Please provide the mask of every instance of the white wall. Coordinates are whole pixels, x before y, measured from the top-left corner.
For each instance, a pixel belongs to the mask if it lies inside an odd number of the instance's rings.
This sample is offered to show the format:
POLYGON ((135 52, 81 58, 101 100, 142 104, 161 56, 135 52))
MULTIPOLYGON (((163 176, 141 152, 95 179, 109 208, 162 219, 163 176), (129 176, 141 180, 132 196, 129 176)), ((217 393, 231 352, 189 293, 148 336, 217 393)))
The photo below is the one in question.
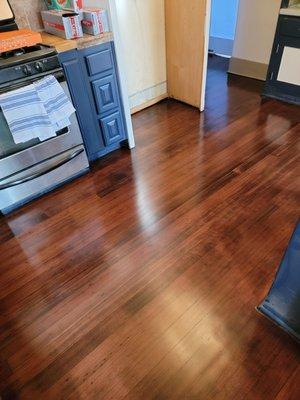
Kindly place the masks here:
POLYGON ((238 11, 239 0, 212 0, 211 9, 211 17, 210 32, 210 36, 227 39, 233 40, 235 36, 236 23, 238 11))
POLYGON ((238 18, 233 53, 233 57, 265 64, 269 63, 270 56, 275 33, 279 10, 280 8, 281 0, 240 0, 238 18))
POLYGON ((119 29, 122 42, 129 95, 131 108, 136 107, 156 97, 166 94, 166 60, 164 0, 117 0, 116 4, 119 29))
MULTIPOLYGON (((109 0, 84 0, 84 6, 89 7, 97 7, 104 8, 108 10, 109 8, 109 0)), ((117 1, 119 0, 115 0, 117 1)))
MULTIPOLYGON (((156 98, 167 94, 166 73, 165 25, 164 0, 115 0, 116 13, 122 51, 122 67, 125 71, 126 82, 129 96, 130 109, 139 108, 139 106, 156 98)), ((91 6, 108 8, 109 0, 84 0, 86 6, 91 6)))
POLYGON ((218 54, 230 56, 232 55, 235 33, 238 9, 239 0, 212 0, 211 5, 210 33, 209 49, 218 54))

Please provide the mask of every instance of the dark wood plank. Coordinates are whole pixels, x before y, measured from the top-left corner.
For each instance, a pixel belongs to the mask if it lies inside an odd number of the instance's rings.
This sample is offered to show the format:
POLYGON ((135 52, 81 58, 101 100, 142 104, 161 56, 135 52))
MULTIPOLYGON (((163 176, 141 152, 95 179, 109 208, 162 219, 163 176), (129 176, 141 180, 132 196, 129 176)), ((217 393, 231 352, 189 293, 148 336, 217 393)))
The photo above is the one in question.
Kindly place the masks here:
POLYGON ((299 108, 274 101, 260 102, 261 82, 239 77, 226 78, 224 60, 212 57, 208 75, 207 110, 203 113, 178 102, 166 100, 133 116, 137 147, 132 151, 120 150, 94 163, 91 173, 37 200, 8 216, 0 218, 0 394, 3 399, 184 399, 298 399, 300 349, 288 336, 256 312, 255 308, 266 294, 299 215, 300 194, 299 167, 300 125, 299 108))

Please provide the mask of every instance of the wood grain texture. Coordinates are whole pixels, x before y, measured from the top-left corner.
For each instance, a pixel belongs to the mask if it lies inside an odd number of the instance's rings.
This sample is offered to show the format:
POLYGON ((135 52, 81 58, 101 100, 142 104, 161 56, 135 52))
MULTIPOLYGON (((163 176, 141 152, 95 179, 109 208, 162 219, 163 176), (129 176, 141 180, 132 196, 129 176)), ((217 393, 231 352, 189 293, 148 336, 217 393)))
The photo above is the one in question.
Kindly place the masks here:
POLYGON ((235 76, 227 82, 223 61, 213 57, 208 74, 207 109, 201 114, 193 108, 171 100, 166 100, 133 116, 137 147, 134 151, 120 150, 97 162, 91 173, 33 202, 0 221, 0 400, 15 399, 77 399, 209 399, 293 400, 299 398, 300 360, 299 345, 255 310, 268 290, 299 215, 300 186, 299 177, 299 108, 274 101, 260 102, 261 82, 235 76))
POLYGON ((191 0, 187 1, 179 0, 165 0, 166 38, 167 70, 167 76, 168 92, 169 96, 176 99, 199 108, 200 106, 203 68, 205 27, 206 0, 191 0))
POLYGON ((94 36, 92 35, 84 34, 82 38, 69 40, 45 32, 41 32, 43 44, 56 47, 57 52, 63 52, 75 49, 81 49, 97 45, 108 42, 113 40, 113 36, 112 32, 102 33, 104 34, 94 36))

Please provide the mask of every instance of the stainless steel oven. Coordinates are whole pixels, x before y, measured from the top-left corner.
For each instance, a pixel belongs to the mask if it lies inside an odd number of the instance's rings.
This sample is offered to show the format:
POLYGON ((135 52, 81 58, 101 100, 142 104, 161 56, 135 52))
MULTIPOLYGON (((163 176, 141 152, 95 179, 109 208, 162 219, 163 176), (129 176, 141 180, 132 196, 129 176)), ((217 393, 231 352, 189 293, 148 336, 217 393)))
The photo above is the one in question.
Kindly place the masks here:
MULTIPOLYGON (((15 208, 73 178, 83 173, 88 170, 89 166, 76 114, 73 114, 70 119, 71 125, 62 129, 57 132, 57 136, 42 142, 37 138, 21 144, 15 144, 8 125, 0 107, 0 209, 2 213, 6 214, 15 208)), ((18 79, 6 85, 0 86, 0 93, 6 92, 30 84, 34 81, 52 73, 56 78, 71 101, 71 99, 67 84, 63 70, 59 67, 46 73, 38 74, 38 76, 27 76, 23 79, 18 79)))

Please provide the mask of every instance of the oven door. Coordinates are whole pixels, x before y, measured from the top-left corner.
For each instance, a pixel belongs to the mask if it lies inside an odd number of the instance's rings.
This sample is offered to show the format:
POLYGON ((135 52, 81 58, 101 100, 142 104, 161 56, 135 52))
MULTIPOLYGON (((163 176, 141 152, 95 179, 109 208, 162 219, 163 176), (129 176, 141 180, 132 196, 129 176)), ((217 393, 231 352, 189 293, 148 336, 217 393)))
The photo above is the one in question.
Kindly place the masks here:
POLYGON ((20 206, 47 192, 48 192, 65 183, 88 171, 89 166, 85 150, 82 144, 75 147, 44 161, 19 172, 4 179, 0 180, 0 211, 4 214, 8 213, 20 206))
MULTIPOLYGON (((81 134, 77 119, 76 114, 73 114, 70 119, 71 125, 57 132, 57 136, 42 142, 37 138, 21 144, 15 144, 8 125, 0 107, 0 180, 1 180, 39 163, 44 161, 79 145, 83 143, 81 134)), ((70 100, 71 99, 66 80, 62 69, 57 69, 53 74, 60 83, 64 91, 70 100)), ((0 93, 6 92, 32 83, 34 79, 16 83, 8 88, 4 88, 0 89, 0 93)))

